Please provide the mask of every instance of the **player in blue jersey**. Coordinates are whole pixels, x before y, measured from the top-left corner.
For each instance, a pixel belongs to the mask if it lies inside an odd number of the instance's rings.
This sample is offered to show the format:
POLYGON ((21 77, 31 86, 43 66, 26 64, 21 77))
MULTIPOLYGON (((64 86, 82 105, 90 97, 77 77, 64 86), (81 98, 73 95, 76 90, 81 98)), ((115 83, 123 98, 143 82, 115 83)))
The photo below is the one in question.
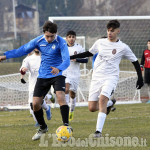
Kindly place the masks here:
POLYGON ((48 131, 48 128, 46 123, 45 122, 43 114, 43 110, 41 106, 43 99, 49 90, 52 84, 56 94, 57 100, 60 106, 60 110, 64 126, 65 125, 69 125, 69 120, 68 122, 69 114, 69 108, 65 100, 65 78, 66 77, 62 76, 62 71, 66 69, 70 64, 70 58, 66 41, 63 38, 56 34, 57 32, 57 26, 56 24, 49 21, 46 21, 44 25, 43 26, 43 35, 37 37, 26 44, 17 49, 10 50, 10 51, 5 51, 4 56, 0 56, 0 62, 6 59, 20 57, 24 55, 26 55, 31 52, 36 48, 41 52, 41 64, 39 69, 39 73, 35 87, 33 97, 33 109, 35 116, 37 120, 40 125, 40 129, 38 131, 32 138, 32 140, 36 140, 40 139, 41 136, 48 131))

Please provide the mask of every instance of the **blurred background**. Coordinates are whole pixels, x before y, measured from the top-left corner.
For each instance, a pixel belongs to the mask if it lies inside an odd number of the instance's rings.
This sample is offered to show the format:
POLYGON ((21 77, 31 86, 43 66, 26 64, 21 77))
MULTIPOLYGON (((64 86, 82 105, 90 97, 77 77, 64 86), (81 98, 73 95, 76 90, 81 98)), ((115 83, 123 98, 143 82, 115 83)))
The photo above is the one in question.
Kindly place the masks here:
MULTIPOLYGON (((66 0, 1 0, 0 3, 0 55, 2 55, 5 51, 17 48, 26 43, 33 38, 41 34, 42 32, 42 26, 47 19, 51 16, 146 16, 150 15, 150 10, 149 8, 150 4, 150 0, 114 0, 116 1, 110 0, 66 0)), ((106 30, 102 31, 101 28, 105 28, 106 23, 96 22, 89 23, 85 22, 77 23, 77 24, 81 24, 81 28, 76 29, 76 24, 69 22, 66 29, 66 23, 63 24, 58 22, 58 34, 64 37, 68 29, 72 29, 76 31, 78 36, 85 36, 86 40, 86 44, 85 47, 87 51, 96 39, 102 36, 106 36, 106 30), (92 24, 98 24, 96 27, 92 24), (92 35, 93 39, 89 39, 92 35), (69 25, 74 24, 74 27, 69 25), (89 27, 92 26, 93 28, 89 27)), ((125 42, 130 45, 133 51, 137 51, 137 47, 133 47, 130 43, 131 39, 130 38, 134 39, 132 42, 135 41, 137 46, 138 44, 142 45, 142 50, 146 48, 146 44, 150 34, 150 30, 149 29, 150 25, 149 20, 146 22, 141 22, 141 26, 145 25, 144 28, 147 32, 142 33, 146 36, 139 38, 141 34, 143 29, 141 29, 135 37, 132 33, 126 35, 124 34, 121 35, 121 39, 125 42)), ((14 70, 8 69, 3 72, 1 70, 0 74, 6 74, 18 72, 18 67, 19 69, 20 64, 16 64, 16 70, 14 67, 14 70)), ((133 29, 134 28, 133 32, 137 32, 136 26, 137 22, 131 24, 125 23, 127 30, 131 31, 131 25, 133 29)), ((21 62, 24 57, 20 58, 7 60, 7 62, 17 62, 21 63, 21 62)), ((141 57, 142 51, 137 53, 139 58, 141 57)), ((139 25, 137 28, 140 29, 139 25)), ((141 47, 138 48, 141 49, 141 47)))

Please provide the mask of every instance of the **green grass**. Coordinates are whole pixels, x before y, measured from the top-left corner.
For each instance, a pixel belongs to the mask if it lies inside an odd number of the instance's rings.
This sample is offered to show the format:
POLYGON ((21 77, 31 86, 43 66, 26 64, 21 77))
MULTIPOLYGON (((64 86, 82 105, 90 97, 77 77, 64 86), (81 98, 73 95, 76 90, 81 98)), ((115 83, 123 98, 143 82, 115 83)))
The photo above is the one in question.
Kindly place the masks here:
POLYGON ((141 138, 146 139, 147 147, 118 147, 117 146, 113 147, 90 147, 92 146, 84 147, 80 147, 80 142, 76 140, 79 138, 84 142, 88 138, 90 134, 95 132, 95 129, 97 117, 97 112, 89 112, 87 107, 81 107, 76 108, 75 113, 74 120, 69 124, 74 128, 73 136, 75 139, 77 145, 72 148, 70 146, 64 147, 52 147, 53 139, 48 137, 51 133, 55 133, 55 130, 62 124, 61 120, 60 111, 58 108, 52 109, 52 121, 46 121, 49 127, 49 131, 44 138, 44 142, 48 141, 48 147, 40 147, 39 144, 43 142, 37 141, 32 141, 31 138, 35 134, 36 130, 33 119, 30 115, 28 110, 7 112, 9 111, 0 111, 0 150, 34 150, 61 149, 65 150, 74 149, 87 149, 92 150, 101 149, 114 150, 112 149, 119 150, 150 150, 150 138, 149 134, 150 128, 150 114, 149 112, 150 108, 150 104, 132 104, 128 105, 116 105, 117 110, 115 112, 111 112, 107 117, 103 131, 103 136, 109 133, 109 137, 132 137, 130 138, 137 137, 140 141, 141 138))

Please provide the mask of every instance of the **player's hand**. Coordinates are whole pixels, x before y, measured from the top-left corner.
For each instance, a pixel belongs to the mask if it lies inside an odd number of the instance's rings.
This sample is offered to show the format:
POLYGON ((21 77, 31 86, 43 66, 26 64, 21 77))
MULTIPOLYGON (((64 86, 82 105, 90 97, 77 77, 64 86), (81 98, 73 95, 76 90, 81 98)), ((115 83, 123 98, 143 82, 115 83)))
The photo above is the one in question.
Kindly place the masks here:
POLYGON ((21 83, 25 84, 26 82, 22 77, 21 82, 21 83))
POLYGON ((140 65, 141 69, 142 72, 144 69, 143 65, 140 65))
POLYGON ((20 71, 21 75, 25 75, 27 70, 29 70, 27 68, 23 67, 20 71))
POLYGON ((52 71, 50 72, 54 75, 58 75, 59 71, 60 70, 54 67, 51 67, 52 71))
POLYGON ((6 60, 6 56, 0 56, 0 62, 3 62, 1 61, 6 60))
POLYGON ((142 77, 141 79, 138 79, 136 84, 136 88, 138 89, 142 89, 141 88, 144 84, 142 77))

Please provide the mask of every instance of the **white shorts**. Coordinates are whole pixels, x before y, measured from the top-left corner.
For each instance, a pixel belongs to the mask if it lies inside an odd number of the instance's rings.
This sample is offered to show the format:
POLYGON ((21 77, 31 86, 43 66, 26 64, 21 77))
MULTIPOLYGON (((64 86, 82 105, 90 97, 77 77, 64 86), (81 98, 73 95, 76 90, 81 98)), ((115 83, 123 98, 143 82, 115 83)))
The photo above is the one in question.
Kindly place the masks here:
POLYGON ((69 90, 73 91, 75 94, 77 91, 79 83, 79 79, 73 80, 70 78, 66 78, 65 81, 65 83, 69 83, 70 85, 70 89, 69 90))
POLYGON ((104 95, 104 96, 108 97, 109 100, 111 96, 115 90, 117 85, 118 80, 115 79, 117 78, 113 79, 115 78, 110 79, 109 77, 109 79, 93 80, 91 82, 89 93, 89 101, 98 101, 100 96, 100 95, 104 95))

